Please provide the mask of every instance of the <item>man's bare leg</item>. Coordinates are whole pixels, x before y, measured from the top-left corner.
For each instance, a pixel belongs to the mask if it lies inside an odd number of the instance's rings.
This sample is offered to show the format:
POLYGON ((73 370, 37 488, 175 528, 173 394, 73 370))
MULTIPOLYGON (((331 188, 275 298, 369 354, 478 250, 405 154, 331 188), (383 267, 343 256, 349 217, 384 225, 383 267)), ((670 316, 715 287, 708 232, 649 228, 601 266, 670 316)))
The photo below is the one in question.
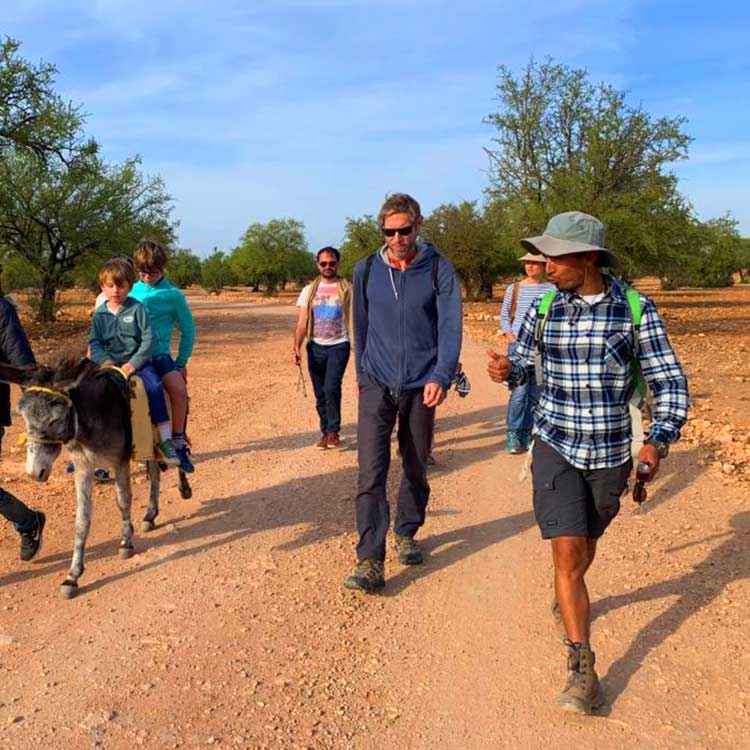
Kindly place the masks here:
POLYGON ((574 642, 590 643, 590 606, 588 593, 584 577, 595 557, 597 540, 583 537, 560 537, 552 539, 552 550, 555 575, 555 589, 557 601, 568 638, 574 642))
POLYGON ((163 376, 162 382, 169 395, 172 409, 172 427, 174 433, 184 433, 187 411, 187 386, 183 377, 179 371, 174 370, 163 376))

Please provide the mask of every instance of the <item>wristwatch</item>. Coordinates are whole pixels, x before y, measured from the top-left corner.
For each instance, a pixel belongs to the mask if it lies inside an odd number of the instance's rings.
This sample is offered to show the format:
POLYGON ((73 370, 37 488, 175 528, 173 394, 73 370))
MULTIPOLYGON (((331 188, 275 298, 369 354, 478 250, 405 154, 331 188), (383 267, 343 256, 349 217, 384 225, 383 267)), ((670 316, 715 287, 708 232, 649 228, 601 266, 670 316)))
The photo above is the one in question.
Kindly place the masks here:
POLYGON ((660 459, 663 459, 667 457, 669 452, 669 444, 657 438, 648 437, 644 442, 644 445, 649 445, 654 446, 657 450, 660 459))

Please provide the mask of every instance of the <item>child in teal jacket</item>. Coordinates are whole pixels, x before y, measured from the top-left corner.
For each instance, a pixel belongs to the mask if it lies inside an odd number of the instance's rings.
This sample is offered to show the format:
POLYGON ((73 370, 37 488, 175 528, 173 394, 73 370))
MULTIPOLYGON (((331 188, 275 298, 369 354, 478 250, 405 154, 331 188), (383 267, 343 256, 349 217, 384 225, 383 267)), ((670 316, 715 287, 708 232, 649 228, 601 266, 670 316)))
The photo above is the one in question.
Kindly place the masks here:
POLYGON ((134 260, 140 279, 132 288, 129 296, 141 303, 147 310, 154 332, 154 345, 152 355, 152 363, 170 398, 172 409, 172 437, 180 462, 180 467, 186 474, 194 471, 184 433, 187 414, 188 393, 187 388, 187 363, 194 345, 195 329, 192 314, 183 293, 169 282, 164 276, 167 263, 167 254, 163 247, 156 242, 143 240, 134 251, 134 260), (171 338, 175 327, 179 330, 179 341, 176 361, 171 354, 171 338))

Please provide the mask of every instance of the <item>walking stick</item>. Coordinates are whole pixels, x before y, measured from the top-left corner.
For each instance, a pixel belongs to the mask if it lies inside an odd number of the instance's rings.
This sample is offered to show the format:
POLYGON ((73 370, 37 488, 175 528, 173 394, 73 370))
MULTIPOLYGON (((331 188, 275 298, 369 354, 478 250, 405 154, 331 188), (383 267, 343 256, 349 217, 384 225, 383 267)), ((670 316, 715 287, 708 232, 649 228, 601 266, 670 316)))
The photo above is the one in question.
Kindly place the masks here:
POLYGON ((302 370, 301 363, 297 363, 299 375, 296 389, 299 393, 300 388, 301 388, 304 398, 307 398, 306 386, 304 376, 302 370))

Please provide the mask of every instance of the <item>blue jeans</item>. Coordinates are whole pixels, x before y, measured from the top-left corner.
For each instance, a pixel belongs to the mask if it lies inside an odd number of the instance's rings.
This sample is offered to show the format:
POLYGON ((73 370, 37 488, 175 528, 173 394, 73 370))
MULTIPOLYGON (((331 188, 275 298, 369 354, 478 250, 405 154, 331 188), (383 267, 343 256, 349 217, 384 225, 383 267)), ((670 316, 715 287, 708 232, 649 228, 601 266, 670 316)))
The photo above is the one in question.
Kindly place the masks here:
MULTIPOLYGON (((533 375, 531 379, 522 385, 518 385, 512 388, 507 408, 506 421, 507 431, 530 432, 533 425, 533 412, 537 399, 537 387, 533 375)), ((512 354, 517 349, 517 342, 508 345, 508 355, 512 354)))
POLYGON ((163 386, 160 378, 152 364, 149 363, 140 368, 137 373, 142 379, 148 398, 152 423, 156 425, 169 421, 169 415, 163 386))
POLYGON ((316 399, 316 406, 320 421, 320 428, 322 435, 340 432, 341 416, 342 380, 350 355, 350 343, 346 342, 327 346, 317 344, 311 341, 307 344, 308 367, 316 399))

